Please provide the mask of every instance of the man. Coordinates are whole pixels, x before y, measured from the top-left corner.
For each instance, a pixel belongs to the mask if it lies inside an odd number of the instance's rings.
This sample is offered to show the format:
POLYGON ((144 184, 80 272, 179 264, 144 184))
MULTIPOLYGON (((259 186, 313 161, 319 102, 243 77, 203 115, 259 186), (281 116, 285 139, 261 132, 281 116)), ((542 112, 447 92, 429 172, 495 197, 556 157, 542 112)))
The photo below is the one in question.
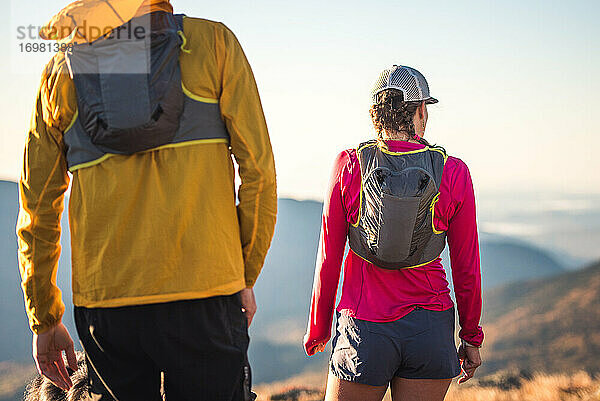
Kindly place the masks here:
POLYGON ((168 400, 241 400, 250 397, 247 329, 256 310, 253 289, 273 235, 276 213, 276 188, 274 163, 267 129, 252 71, 236 38, 223 24, 200 19, 173 17, 171 4, 167 0, 79 1, 66 7, 40 32, 43 37, 61 40, 72 48, 53 57, 44 70, 27 139, 20 188, 20 211, 17 227, 22 285, 33 338, 33 355, 40 373, 65 390, 72 385, 62 359, 63 350, 72 369, 77 369, 72 339, 61 321, 64 309, 56 279, 60 249, 60 223, 64 194, 71 182, 69 209, 71 236, 73 298, 76 324, 90 370, 90 397, 95 400, 160 400, 160 376, 163 371, 165 392, 168 400), (153 32, 140 40, 115 41, 114 28, 131 21, 153 32), (241 181, 236 200, 232 154, 238 164, 241 181), (145 66, 144 75, 131 66, 145 66))

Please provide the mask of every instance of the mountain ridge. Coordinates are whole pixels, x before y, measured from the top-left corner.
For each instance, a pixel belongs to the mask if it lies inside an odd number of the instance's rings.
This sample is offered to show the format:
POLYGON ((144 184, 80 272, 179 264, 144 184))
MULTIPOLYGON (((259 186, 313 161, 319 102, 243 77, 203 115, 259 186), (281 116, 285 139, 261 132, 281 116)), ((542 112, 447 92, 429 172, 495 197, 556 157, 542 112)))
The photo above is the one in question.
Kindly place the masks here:
POLYGON ((504 369, 519 369, 525 366, 530 370, 552 373, 583 369, 592 373, 600 373, 600 361, 597 357, 600 353, 600 310, 597 306, 600 302, 600 261, 579 270, 568 272, 552 277, 507 285, 488 291, 485 297, 483 323, 488 345, 482 348, 485 364, 482 368, 482 374, 504 369))
MULTIPOLYGON (((302 336, 308 314, 315 261, 320 231, 322 203, 315 201, 299 201, 291 199, 280 199, 278 220, 272 246, 266 259, 265 265, 255 288, 259 310, 250 331, 254 342, 250 349, 250 358, 255 368, 255 379, 259 381, 275 380, 313 365, 315 358, 307 359, 301 347, 302 336), (272 366, 285 362, 288 367, 273 370, 272 366), (264 351, 270 347, 278 350, 278 355, 264 351)), ((0 345, 0 360, 30 361, 30 335, 24 310, 16 257, 17 250, 15 228, 17 209, 17 184, 10 182, 0 182, 0 205, 7 206, 0 209, 0 231, 3 235, 1 242, 0 268, 0 318, 4 323, 0 328, 0 337, 4 340, 0 345)), ((64 321, 77 342, 73 321, 70 297, 70 246, 67 214, 63 212, 61 244, 63 248, 58 271, 58 283, 63 292, 66 309, 64 321)), ((531 274, 555 274, 562 269, 559 263, 553 264, 550 269, 538 263, 535 269, 526 270, 527 264, 523 264, 523 257, 509 245, 502 253, 504 260, 492 265, 493 270, 510 266, 513 270, 524 274, 510 279, 522 279, 531 274)), ((484 240, 482 244, 482 264, 485 276, 492 271, 486 268, 485 254, 496 247, 492 241, 484 240)), ((540 259, 535 255, 543 255, 543 251, 526 245, 519 248, 529 253, 534 260, 540 259)), ((448 267, 447 252, 444 257, 444 265, 448 267)), ((503 280, 509 276, 499 274, 503 280)))

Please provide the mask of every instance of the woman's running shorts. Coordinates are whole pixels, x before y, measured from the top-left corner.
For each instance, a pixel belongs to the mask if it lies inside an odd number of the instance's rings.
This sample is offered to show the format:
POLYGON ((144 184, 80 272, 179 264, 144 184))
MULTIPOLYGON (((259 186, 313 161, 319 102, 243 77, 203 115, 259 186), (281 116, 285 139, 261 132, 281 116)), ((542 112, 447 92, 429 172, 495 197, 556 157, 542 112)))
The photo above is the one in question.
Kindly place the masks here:
POLYGON ((430 311, 417 306, 412 312, 398 320, 390 322, 371 322, 337 314, 337 324, 330 361, 330 370, 336 377, 348 381, 378 386, 387 384, 395 377, 411 379, 446 379, 458 376, 461 372, 454 337, 454 329, 455 323, 454 308, 444 311, 430 311))

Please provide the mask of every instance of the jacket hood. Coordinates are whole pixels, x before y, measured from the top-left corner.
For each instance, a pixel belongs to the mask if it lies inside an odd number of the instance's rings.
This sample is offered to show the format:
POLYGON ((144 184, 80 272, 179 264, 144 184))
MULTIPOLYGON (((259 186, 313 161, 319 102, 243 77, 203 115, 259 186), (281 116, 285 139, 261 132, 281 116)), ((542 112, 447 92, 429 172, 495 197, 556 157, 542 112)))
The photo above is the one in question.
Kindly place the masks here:
POLYGON ((49 22, 41 28, 39 34, 42 39, 55 40, 66 43, 82 43, 91 42, 106 34, 115 28, 127 22, 135 17, 156 11, 173 12, 172 7, 168 0, 78 0, 68 5, 51 18, 49 22))

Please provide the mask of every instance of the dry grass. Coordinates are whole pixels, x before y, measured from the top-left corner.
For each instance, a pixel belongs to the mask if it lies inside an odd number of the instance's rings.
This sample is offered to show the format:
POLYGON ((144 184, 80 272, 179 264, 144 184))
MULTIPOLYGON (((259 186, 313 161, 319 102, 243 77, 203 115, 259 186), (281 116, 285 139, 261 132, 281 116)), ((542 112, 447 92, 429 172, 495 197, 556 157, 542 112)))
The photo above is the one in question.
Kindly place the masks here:
POLYGON ((301 395, 294 400, 293 394, 297 390, 309 389, 310 390, 315 390, 322 394, 325 386, 327 372, 324 370, 319 372, 307 372, 282 381, 275 382, 267 384, 261 384, 253 386, 253 390, 258 396, 257 401, 271 401, 273 396, 279 396, 283 397, 284 394, 289 394, 290 396, 286 398, 281 398, 282 401, 292 400, 296 401, 317 401, 322 399, 319 395, 309 394, 307 396, 301 395))
POLYGON ((452 385, 445 401, 461 401, 465 400, 474 401, 596 401, 600 400, 600 378, 594 378, 583 371, 572 375, 553 375, 537 374, 530 380, 523 380, 520 385, 511 389, 502 389, 492 386, 483 387, 476 385, 464 386, 452 385))
MULTIPOLYGON (((508 373, 496 375, 471 383, 459 385, 454 380, 445 401, 600 401, 600 377, 593 377, 583 371, 570 375, 561 374, 557 375, 537 374, 527 378, 517 375, 508 373)), ((325 372, 318 373, 306 373, 284 381, 256 386, 255 390, 259 396, 258 401, 278 400, 283 401, 323 401, 325 372)), ((383 401, 391 401, 389 390, 383 401)))

